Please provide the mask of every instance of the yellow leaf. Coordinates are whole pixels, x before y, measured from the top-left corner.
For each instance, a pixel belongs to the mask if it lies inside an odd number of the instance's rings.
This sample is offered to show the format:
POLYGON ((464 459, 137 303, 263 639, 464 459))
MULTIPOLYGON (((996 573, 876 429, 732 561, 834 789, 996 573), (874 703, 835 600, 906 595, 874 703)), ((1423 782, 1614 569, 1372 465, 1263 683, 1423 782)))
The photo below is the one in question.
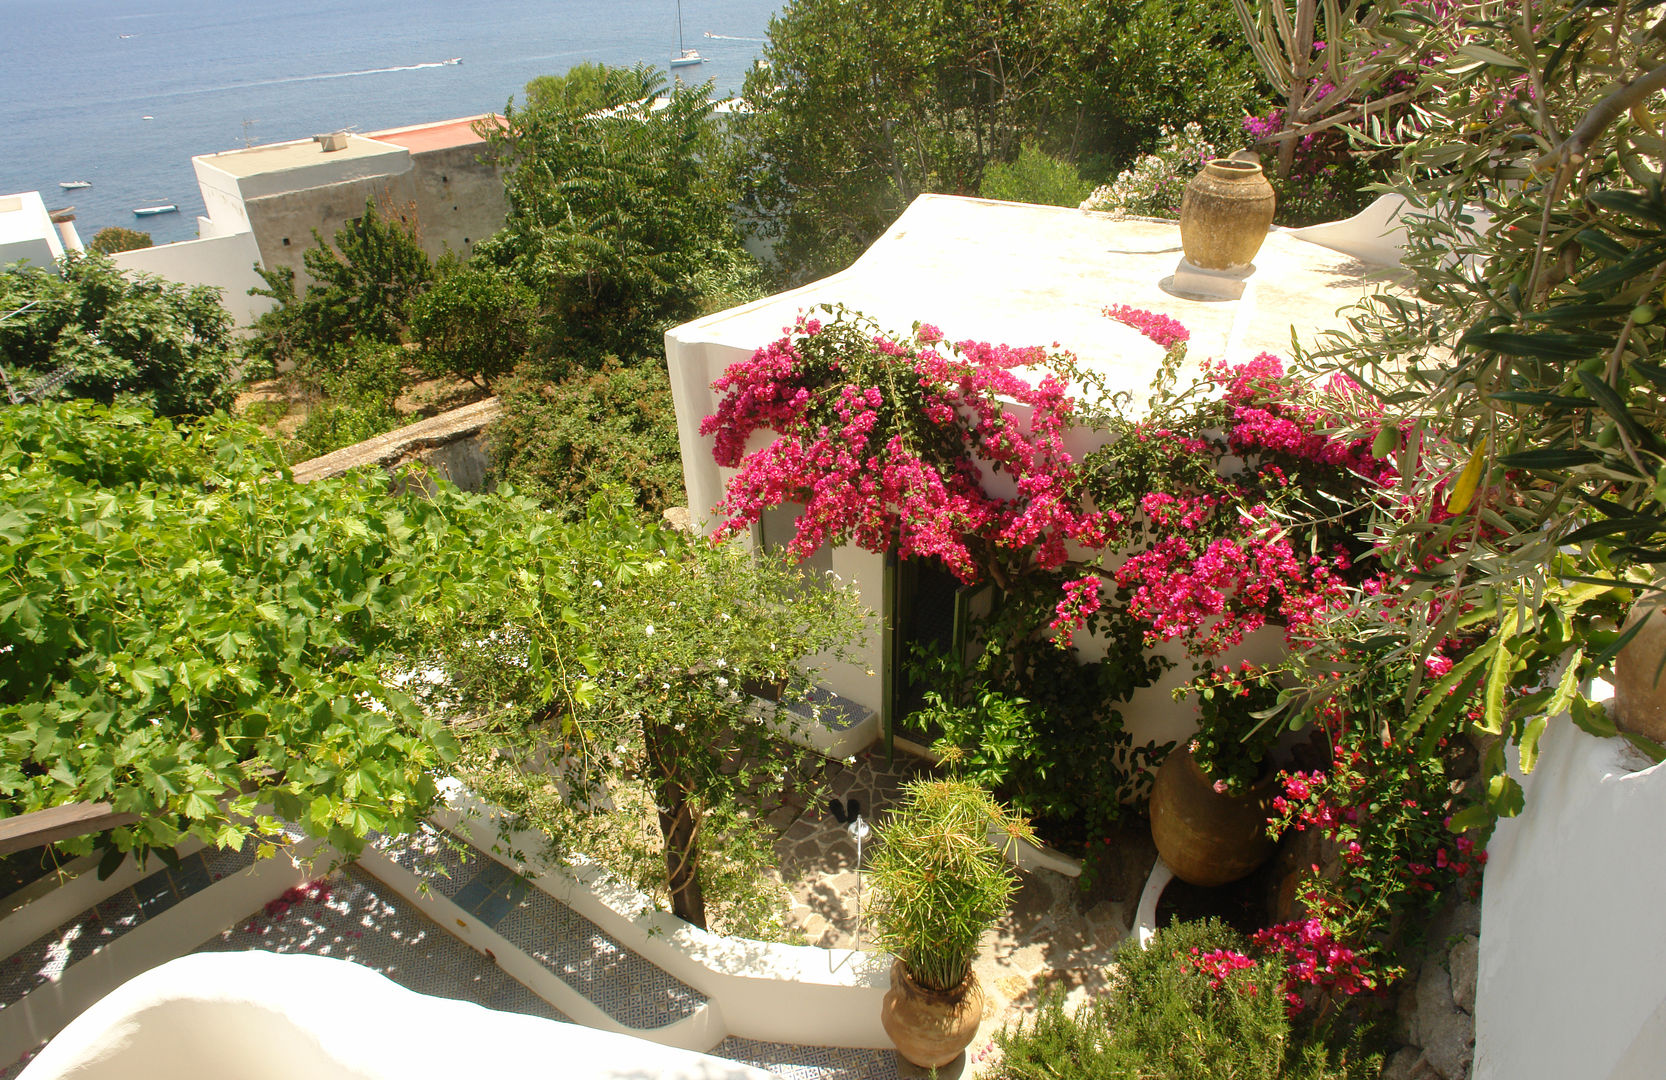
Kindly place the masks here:
POLYGON ((1448 500, 1447 511, 1454 516, 1462 514, 1470 505, 1483 473, 1487 441, 1484 437, 1474 450, 1468 463, 1456 483, 1448 500))

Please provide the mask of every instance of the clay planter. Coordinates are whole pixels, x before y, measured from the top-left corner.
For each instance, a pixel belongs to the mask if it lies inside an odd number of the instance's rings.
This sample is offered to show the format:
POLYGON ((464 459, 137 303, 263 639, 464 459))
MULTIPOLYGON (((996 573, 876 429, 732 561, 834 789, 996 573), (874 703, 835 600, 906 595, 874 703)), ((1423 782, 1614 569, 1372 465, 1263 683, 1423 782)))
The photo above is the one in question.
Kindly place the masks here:
POLYGON ((1643 626, 1620 651, 1615 662, 1614 721, 1620 729, 1642 735, 1657 742, 1666 741, 1666 669, 1662 669, 1662 659, 1666 657, 1666 604, 1659 599, 1646 599, 1634 605, 1623 628, 1628 630, 1641 621, 1643 626))
POLYGON ((974 974, 969 973, 965 982, 954 991, 935 991, 919 986, 909 975, 900 960, 895 960, 891 969, 890 986, 882 1005, 881 1023, 900 1054, 908 1061, 923 1068, 940 1068, 956 1060, 975 1037, 985 1006, 985 997, 974 974))
POLYGON ((1151 828, 1158 852, 1177 877, 1193 885, 1211 887, 1237 881, 1255 870, 1273 854, 1276 844, 1267 835, 1267 821, 1277 786, 1276 776, 1268 776, 1243 796, 1218 794, 1185 747, 1169 753, 1155 780, 1150 801, 1151 828))
POLYGON ((1249 267, 1261 245, 1274 216, 1275 195, 1259 164, 1225 159, 1212 160, 1186 185, 1179 214, 1182 245, 1186 260, 1198 268, 1220 271, 1241 271, 1249 267))

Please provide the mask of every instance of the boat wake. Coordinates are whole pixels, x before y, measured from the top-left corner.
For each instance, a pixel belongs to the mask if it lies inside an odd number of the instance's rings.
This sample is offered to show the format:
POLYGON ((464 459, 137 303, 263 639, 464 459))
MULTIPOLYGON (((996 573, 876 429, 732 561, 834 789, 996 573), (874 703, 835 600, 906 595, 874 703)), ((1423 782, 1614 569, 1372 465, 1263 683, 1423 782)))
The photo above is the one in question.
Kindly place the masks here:
POLYGON ((703 37, 716 40, 727 40, 749 42, 767 42, 768 38, 723 35, 710 32, 705 32, 703 37))
POLYGON ((159 96, 188 96, 270 86, 372 76, 411 71, 451 67, 461 64, 461 57, 446 60, 333 73, 325 73, 237 83, 214 87, 185 90, 159 96))

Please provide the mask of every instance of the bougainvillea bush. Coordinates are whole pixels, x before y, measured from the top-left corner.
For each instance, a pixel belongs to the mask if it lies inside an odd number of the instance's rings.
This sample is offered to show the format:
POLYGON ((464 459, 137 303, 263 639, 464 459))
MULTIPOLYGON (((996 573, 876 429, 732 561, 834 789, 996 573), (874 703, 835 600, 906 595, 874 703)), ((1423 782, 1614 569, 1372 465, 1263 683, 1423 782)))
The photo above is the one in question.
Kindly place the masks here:
MULTIPOLYGON (((1044 836, 1092 850, 1164 749, 1132 746, 1115 706, 1161 671, 1145 646, 1180 644, 1201 673, 1190 686, 1204 715, 1194 750, 1223 789, 1240 790, 1273 771, 1275 736, 1306 729, 1313 747, 1304 772, 1286 774, 1275 828, 1320 829, 1335 852, 1300 882, 1301 918, 1264 932, 1257 947, 1287 963, 1292 1001, 1359 994, 1389 981, 1406 917, 1479 864, 1445 826, 1465 798, 1450 778, 1463 747, 1384 738, 1420 681, 1464 672, 1465 658, 1491 625, 1488 612, 1469 613, 1416 662, 1382 644, 1425 635, 1426 625, 1360 625, 1361 602, 1412 588, 1416 576, 1379 543, 1384 523, 1446 512, 1464 478, 1443 505, 1411 506, 1398 499, 1399 468, 1454 469, 1438 446, 1407 452, 1402 430, 1382 424, 1374 401, 1348 378, 1296 379, 1268 353, 1238 365, 1206 361, 1198 378, 1174 390, 1190 334, 1170 316, 1114 305, 1104 312, 1166 350, 1148 411, 1135 420, 1092 393, 1093 375, 1068 355, 967 341, 950 345, 930 326, 899 340, 842 311, 825 323, 809 317, 717 381, 721 407, 703 424, 720 464, 737 469, 720 506, 723 536, 750 526, 771 505, 804 506, 790 550, 801 557, 830 542, 940 561, 965 582, 994 581, 1003 600, 975 631, 968 657, 937 658, 919 721, 945 737, 937 747, 951 764, 1040 818, 1044 836), (1262 628, 1281 629, 1293 658, 1271 669, 1228 667, 1229 653, 1262 628), (1082 665, 1072 646, 1087 635, 1110 647, 1105 659, 1082 665), (1078 458, 1066 446, 1072 428, 1100 447, 1078 458)), ((1445 683, 1430 710, 1465 709, 1475 686, 1445 683)))

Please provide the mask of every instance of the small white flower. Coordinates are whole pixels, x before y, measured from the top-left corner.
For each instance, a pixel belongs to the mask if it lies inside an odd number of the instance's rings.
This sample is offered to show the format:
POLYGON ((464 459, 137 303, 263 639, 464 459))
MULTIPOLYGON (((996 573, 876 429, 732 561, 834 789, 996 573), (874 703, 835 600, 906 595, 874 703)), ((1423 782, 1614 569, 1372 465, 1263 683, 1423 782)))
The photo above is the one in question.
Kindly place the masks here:
POLYGON ((855 756, 851 755, 844 758, 844 763, 848 766, 854 766, 856 762, 855 756))
POLYGON ((724 677, 720 676, 716 678, 716 683, 719 689, 726 689, 729 685, 729 681, 724 677))
POLYGON ((602 587, 602 582, 598 579, 592 582, 593 587, 599 588, 602 587))
POLYGON ((654 625, 650 624, 645 627, 645 634, 648 636, 652 636, 655 631, 654 625))

